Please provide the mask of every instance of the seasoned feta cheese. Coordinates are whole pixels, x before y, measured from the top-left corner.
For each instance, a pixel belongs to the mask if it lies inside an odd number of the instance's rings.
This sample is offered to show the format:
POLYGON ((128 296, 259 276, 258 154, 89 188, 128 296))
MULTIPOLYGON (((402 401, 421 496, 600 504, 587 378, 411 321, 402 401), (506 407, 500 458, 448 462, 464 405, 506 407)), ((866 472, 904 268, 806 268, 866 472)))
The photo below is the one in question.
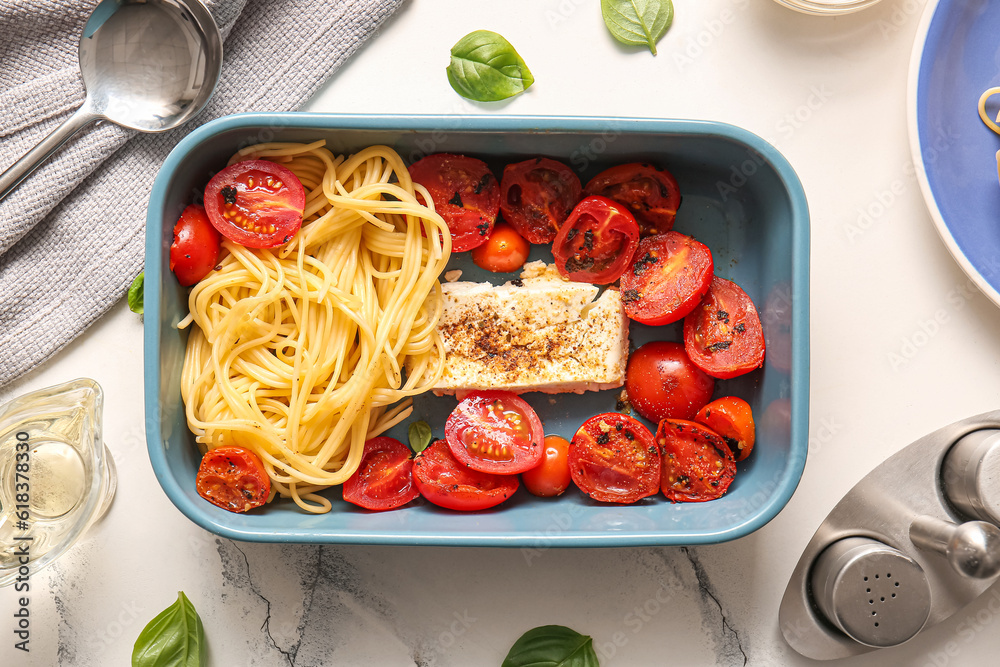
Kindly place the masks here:
POLYGON ((443 284, 443 312, 437 328, 445 344, 446 360, 443 376, 433 389, 435 393, 444 394, 483 389, 502 389, 516 392, 539 391, 551 393, 607 389, 621 386, 624 380, 628 348, 628 322, 617 289, 605 289, 602 294, 597 286, 565 280, 554 267, 540 261, 525 265, 520 279, 498 286, 487 283, 455 282, 443 284))

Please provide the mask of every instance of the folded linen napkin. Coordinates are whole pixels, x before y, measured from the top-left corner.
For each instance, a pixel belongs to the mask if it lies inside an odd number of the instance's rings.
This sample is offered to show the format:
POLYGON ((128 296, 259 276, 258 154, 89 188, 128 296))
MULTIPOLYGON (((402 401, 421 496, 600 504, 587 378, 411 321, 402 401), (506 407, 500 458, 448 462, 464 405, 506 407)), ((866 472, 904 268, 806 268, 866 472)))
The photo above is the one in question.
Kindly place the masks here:
MULTIPOLYGON (((320 86, 405 0, 204 0, 222 31, 225 51, 221 78, 206 109, 186 125, 164 134, 142 134, 105 122, 90 126, 69 141, 0 204, 0 387, 18 377, 66 345, 123 297, 132 279, 142 270, 146 208, 151 185, 164 158, 183 136, 209 119, 237 112, 294 110, 307 101, 320 86)), ((0 171, 6 169, 59 124, 83 102, 84 90, 78 64, 78 41, 96 0, 0 0, 0 171)))

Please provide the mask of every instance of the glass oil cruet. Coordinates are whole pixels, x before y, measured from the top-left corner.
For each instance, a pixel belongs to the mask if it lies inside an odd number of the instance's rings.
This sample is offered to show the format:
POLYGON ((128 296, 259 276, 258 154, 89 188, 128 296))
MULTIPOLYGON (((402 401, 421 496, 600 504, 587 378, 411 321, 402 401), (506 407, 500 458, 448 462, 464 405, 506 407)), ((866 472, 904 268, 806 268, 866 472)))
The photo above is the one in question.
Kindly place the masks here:
POLYGON ((113 499, 117 483, 116 468, 102 438, 103 392, 97 383, 89 379, 78 379, 66 383, 29 393, 0 406, 0 586, 6 586, 39 570, 55 560, 79 540, 88 528, 105 514, 113 499))

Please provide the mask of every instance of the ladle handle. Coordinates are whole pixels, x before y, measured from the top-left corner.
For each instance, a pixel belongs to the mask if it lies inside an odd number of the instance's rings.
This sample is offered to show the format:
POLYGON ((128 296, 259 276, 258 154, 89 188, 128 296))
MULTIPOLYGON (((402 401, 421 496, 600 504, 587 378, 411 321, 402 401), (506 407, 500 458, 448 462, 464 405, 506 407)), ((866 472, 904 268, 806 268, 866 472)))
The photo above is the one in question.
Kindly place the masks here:
POLYGON ((89 109, 85 103, 65 121, 0 175, 0 201, 6 198, 8 194, 72 136, 81 129, 101 117, 89 109))

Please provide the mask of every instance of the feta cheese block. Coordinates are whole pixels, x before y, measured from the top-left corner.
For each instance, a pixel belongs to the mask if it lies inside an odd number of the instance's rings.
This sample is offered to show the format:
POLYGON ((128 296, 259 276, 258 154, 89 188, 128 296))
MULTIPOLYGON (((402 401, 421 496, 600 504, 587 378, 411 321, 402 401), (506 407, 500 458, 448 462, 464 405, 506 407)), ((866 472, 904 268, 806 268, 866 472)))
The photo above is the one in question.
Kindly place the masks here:
POLYGON ((470 390, 499 389, 517 392, 537 391, 550 393, 595 391, 623 386, 628 350, 628 324, 619 291, 612 289, 601 290, 594 285, 569 281, 543 262, 532 262, 524 267, 520 279, 498 286, 489 283, 455 282, 443 284, 443 312, 438 325, 446 351, 444 373, 432 390, 437 394, 463 393, 470 390))

